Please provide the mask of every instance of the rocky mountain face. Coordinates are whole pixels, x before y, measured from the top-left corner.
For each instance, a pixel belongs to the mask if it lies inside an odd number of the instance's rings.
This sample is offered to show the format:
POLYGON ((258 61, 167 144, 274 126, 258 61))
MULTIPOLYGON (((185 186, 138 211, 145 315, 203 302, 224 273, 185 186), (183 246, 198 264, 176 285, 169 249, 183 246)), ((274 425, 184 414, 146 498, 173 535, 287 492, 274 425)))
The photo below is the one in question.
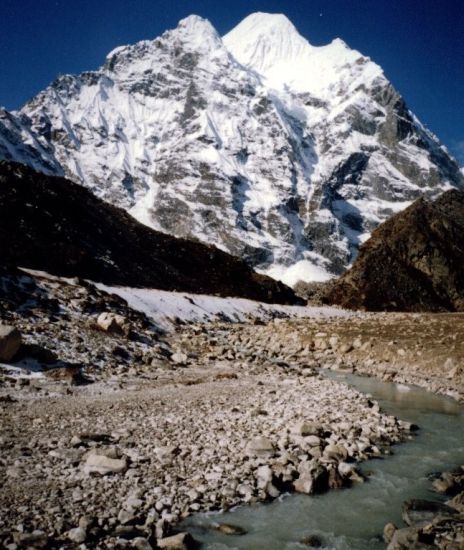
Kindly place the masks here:
POLYGON ((422 198, 402 212, 394 216, 375 230, 370 238, 360 249, 359 255, 351 269, 330 286, 327 297, 329 302, 352 308, 358 308, 376 311, 382 310, 399 311, 464 311, 464 191, 450 190, 433 202, 422 198))
POLYGON ((28 268, 66 277, 78 277, 111 285, 156 288, 173 291, 184 291, 225 296, 238 296, 266 302, 296 303, 297 299, 288 287, 268 277, 256 273, 242 261, 213 247, 160 233, 136 221, 123 210, 108 204, 97 198, 87 189, 63 178, 46 176, 22 165, 1 161, 0 166, 0 254, 3 266, 28 268))
POLYGON ((46 173, 63 175, 89 188, 97 196, 124 209, 146 225, 172 235, 202 240, 241 258, 266 273, 291 284, 299 280, 321 280, 344 271, 355 257, 359 246, 379 224, 421 196, 434 197, 446 189, 463 186, 464 178, 456 162, 410 111, 377 64, 337 39, 325 46, 315 48, 304 39, 285 16, 257 13, 248 17, 222 39, 208 21, 192 15, 158 38, 112 50, 99 70, 60 77, 16 113, 0 112, 0 157, 25 163, 46 173))

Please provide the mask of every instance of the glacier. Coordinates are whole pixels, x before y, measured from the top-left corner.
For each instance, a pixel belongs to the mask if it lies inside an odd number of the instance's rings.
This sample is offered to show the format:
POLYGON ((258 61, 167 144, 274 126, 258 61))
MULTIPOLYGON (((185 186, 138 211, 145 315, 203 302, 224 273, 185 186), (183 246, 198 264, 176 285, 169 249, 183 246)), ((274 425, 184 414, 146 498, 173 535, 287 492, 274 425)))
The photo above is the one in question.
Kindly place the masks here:
POLYGON ((256 269, 292 285, 299 281, 325 280, 344 271, 356 256, 358 249, 375 227, 422 195, 433 197, 448 189, 464 186, 464 177, 459 166, 435 135, 420 123, 378 65, 337 38, 326 46, 312 46, 283 14, 252 13, 222 38, 208 21, 194 14, 157 38, 119 47, 109 53, 99 70, 61 76, 16 112, 0 111, 0 157, 25 163, 45 173, 63 175, 91 189, 98 197, 123 208, 144 224, 172 235, 202 240, 244 259, 256 269))

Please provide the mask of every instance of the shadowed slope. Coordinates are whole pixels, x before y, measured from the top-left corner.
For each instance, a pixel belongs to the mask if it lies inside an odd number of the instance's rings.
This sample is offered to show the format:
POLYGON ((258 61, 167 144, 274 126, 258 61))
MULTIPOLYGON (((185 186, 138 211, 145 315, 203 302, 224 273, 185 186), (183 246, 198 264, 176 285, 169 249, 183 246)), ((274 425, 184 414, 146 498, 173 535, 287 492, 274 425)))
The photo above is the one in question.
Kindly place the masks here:
POLYGON ((433 202, 421 199, 377 228, 370 239, 361 247, 359 255, 352 268, 346 273, 328 290, 326 298, 329 302, 347 307, 371 310, 436 311, 464 311, 464 191, 450 190, 433 202))
POLYGON ((293 303, 297 301, 292 291, 280 283, 254 272, 243 262, 213 247, 163 234, 142 225, 121 209, 110 205, 95 197, 86 189, 63 178, 46 176, 24 166, 7 162, 0 162, 0 252, 3 265, 27 267, 63 276, 76 276, 113 285, 120 285, 244 297, 268 302, 293 303))

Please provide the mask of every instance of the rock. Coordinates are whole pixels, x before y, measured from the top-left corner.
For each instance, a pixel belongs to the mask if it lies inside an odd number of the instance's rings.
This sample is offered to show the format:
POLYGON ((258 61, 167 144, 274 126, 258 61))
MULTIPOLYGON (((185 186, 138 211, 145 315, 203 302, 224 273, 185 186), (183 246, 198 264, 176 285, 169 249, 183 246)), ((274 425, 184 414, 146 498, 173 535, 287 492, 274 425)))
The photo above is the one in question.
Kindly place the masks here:
POLYGON ((186 364, 188 360, 188 356, 184 353, 180 352, 175 352, 171 357, 171 361, 175 363, 175 364, 182 365, 186 364))
POLYGON ((192 536, 188 533, 179 533, 179 534, 163 538, 158 540, 157 543, 158 548, 162 550, 190 550, 194 548, 195 542, 192 536))
POLYGON ((246 451, 248 455, 255 456, 268 456, 274 454, 274 446, 271 440, 263 436, 259 436, 252 439, 247 443, 246 447, 246 451))
POLYGON ((44 371, 45 376, 49 379, 60 381, 67 382, 71 385, 81 385, 90 383, 90 380, 83 375, 82 370, 80 366, 75 365, 73 366, 68 366, 55 368, 51 368, 44 371))
POLYGON ((20 547, 31 548, 46 548, 48 545, 48 536, 44 531, 40 530, 35 530, 31 533, 15 533, 13 537, 15 541, 20 547))
POLYGON ((73 435, 70 441, 71 446, 75 447, 79 446, 83 443, 82 439, 78 436, 77 435, 73 435))
POLYGON ((340 474, 337 469, 333 468, 329 470, 328 479, 328 485, 330 489, 338 489, 343 487, 345 483, 343 478, 340 474))
POLYGON ((331 349, 335 351, 337 349, 339 342, 339 337, 335 335, 329 338, 329 342, 331 349))
POLYGON ((123 473, 127 468, 127 463, 126 459, 111 458, 107 456, 103 455, 92 454, 87 457, 83 470, 87 473, 97 473, 101 475, 123 473))
POLYGON ((267 484, 272 482, 273 477, 273 473, 271 468, 267 465, 263 465, 258 468, 256 472, 256 477, 258 481, 258 486, 261 487, 265 487, 267 484))
POLYGON ((387 544, 391 542, 393 538, 394 534, 397 529, 397 527, 392 523, 387 523, 384 528, 383 533, 383 538, 384 540, 387 544))
POLYGON ((362 340, 359 337, 354 339, 352 345, 354 349, 358 349, 362 348, 363 344, 362 340))
POLYGON ((322 443, 322 441, 320 437, 314 435, 310 435, 305 438, 305 442, 308 446, 313 447, 320 447, 322 443))
POLYGON ((118 520, 120 524, 125 525, 132 523, 135 519, 136 517, 132 511, 124 510, 123 508, 118 514, 118 520))
POLYGON ((134 526, 123 525, 119 525, 114 529, 113 536, 119 537, 128 540, 133 540, 142 536, 143 535, 142 531, 138 528, 134 526))
POLYGON ((304 437, 313 436, 317 436, 321 434, 323 430, 322 424, 316 422, 308 421, 304 421, 295 425, 292 430, 292 433, 304 437))
POLYGON ((49 364, 53 363, 57 361, 57 355, 51 350, 41 345, 37 344, 22 344, 20 348, 20 352, 21 356, 30 357, 35 359, 39 362, 45 364, 49 364))
POLYGON ((103 312, 98 316, 97 320, 97 324, 103 331, 115 334, 128 335, 130 328, 128 321, 124 316, 120 315, 110 312, 103 312))
POLYGON ((454 508, 462 513, 464 513, 464 492, 461 492, 450 500, 446 502, 446 504, 453 508, 454 508))
POLYGON ((82 543, 86 540, 87 536, 86 530, 81 527, 77 527, 68 531, 67 536, 69 540, 78 544, 82 543))
POLYGON ((452 517, 458 514, 456 510, 446 505, 439 502, 416 499, 411 499, 403 503, 402 516, 406 524, 410 526, 417 525, 423 525, 433 520, 435 516, 452 517))
POLYGON ((444 473, 437 479, 432 483, 432 485, 435 491, 452 496, 464 490, 464 475, 454 475, 451 473, 444 473))
POLYGON ((296 480, 293 483, 294 490, 299 493, 308 494, 312 494, 314 491, 314 479, 309 473, 305 473, 296 480))
POLYGON ((345 461, 348 456, 348 452, 345 447, 341 445, 337 445, 329 444, 324 449, 323 455, 329 459, 333 459, 339 461, 345 461))
POLYGON ((416 546, 419 540, 419 534, 418 530, 412 527, 397 529, 393 534, 391 542, 388 545, 387 550, 410 550, 417 547, 416 546))
POLYGON ((241 483, 241 484, 237 486, 237 491, 239 494, 249 498, 250 497, 252 496, 253 492, 253 487, 248 483, 241 483))
POLYGON ((246 530, 239 526, 231 524, 222 523, 217 525, 216 524, 215 529, 223 534, 240 536, 246 534, 247 532, 246 530))
POLYGON ((18 329, 13 326, 0 324, 0 361, 8 361, 12 360, 18 351, 21 345, 21 334, 18 329))
POLYGON ((328 344, 325 338, 321 337, 316 337, 314 341, 314 346, 315 350, 322 351, 324 351, 328 348, 328 344))
POLYGON ((346 354, 350 352, 354 349, 352 344, 350 343, 342 343, 338 348, 338 352, 341 354, 346 354))
POLYGON ((355 465, 344 462, 340 462, 338 465, 338 472, 344 477, 350 477, 355 471, 355 465))
POLYGON ((448 374, 447 378, 450 380, 452 380, 462 375, 463 373, 463 368, 461 365, 457 365, 451 369, 448 374))
POLYGON ((302 538, 299 542, 300 544, 313 548, 318 548, 322 547, 323 543, 320 537, 316 535, 309 535, 302 538))
POLYGON ((137 550, 152 550, 153 548, 149 541, 146 538, 142 537, 136 537, 132 542, 132 547, 136 549, 137 550))

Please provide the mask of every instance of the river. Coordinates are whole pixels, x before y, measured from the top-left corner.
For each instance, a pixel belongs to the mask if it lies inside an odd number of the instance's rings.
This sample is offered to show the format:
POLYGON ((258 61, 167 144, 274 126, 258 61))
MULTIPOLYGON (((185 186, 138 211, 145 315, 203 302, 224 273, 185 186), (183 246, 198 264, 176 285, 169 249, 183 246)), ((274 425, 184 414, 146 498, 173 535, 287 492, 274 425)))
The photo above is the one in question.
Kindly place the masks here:
POLYGON ((381 537, 384 525, 390 521, 402 527, 401 507, 404 500, 412 498, 441 499, 438 495, 430 490, 429 476, 435 472, 451 469, 464 462, 464 410, 458 403, 448 398, 435 395, 418 388, 384 382, 371 378, 329 372, 325 375, 346 383, 371 396, 379 402, 383 410, 402 419, 416 424, 421 428, 412 440, 393 447, 393 455, 361 463, 360 469, 368 477, 368 481, 346 489, 330 491, 319 496, 287 495, 271 503, 240 507, 224 514, 199 514, 187 519, 182 526, 203 544, 201 549, 210 550, 238 549, 243 550, 294 550, 309 548, 297 541, 314 534, 324 543, 320 548, 342 550, 381 550, 386 546, 381 537), (214 521, 238 525, 246 530, 247 534, 240 536, 224 535, 210 528, 214 521))

